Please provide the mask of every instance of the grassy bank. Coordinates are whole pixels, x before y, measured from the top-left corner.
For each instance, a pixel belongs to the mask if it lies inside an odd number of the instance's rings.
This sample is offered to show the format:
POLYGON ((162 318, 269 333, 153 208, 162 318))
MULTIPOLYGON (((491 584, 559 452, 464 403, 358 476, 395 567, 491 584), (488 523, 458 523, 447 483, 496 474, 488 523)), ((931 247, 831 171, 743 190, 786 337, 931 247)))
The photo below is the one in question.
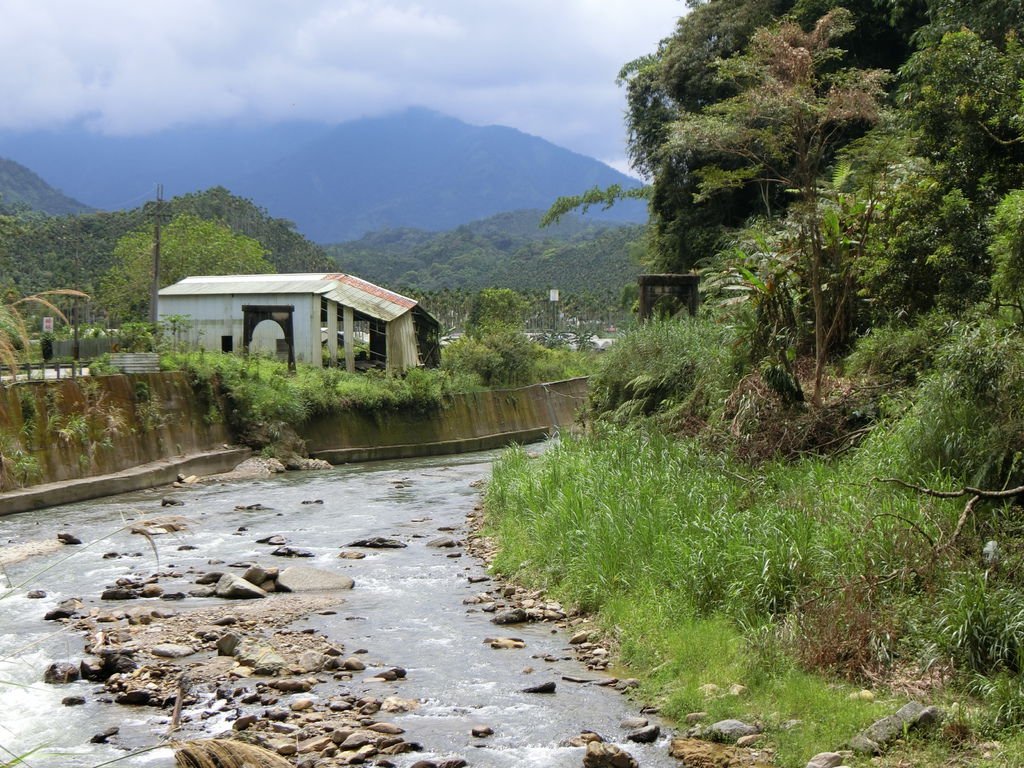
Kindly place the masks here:
POLYGON ((1020 509, 1007 500, 978 503, 960 523, 966 498, 938 499, 884 480, 893 477, 944 490, 1015 466, 1001 454, 1014 445, 996 425, 1013 423, 999 411, 1012 406, 1019 365, 1007 346, 965 335, 935 352, 936 366, 911 387, 891 386, 871 403, 875 414, 869 429, 858 427, 860 442, 836 455, 791 454, 752 462, 753 420, 775 441, 781 413, 792 430, 821 427, 822 416, 795 405, 790 413, 769 397, 755 404, 758 389, 739 365, 729 379, 720 363, 702 375, 699 361, 730 359, 719 330, 695 324, 677 331, 653 327, 644 343, 660 338, 672 362, 641 358, 627 373, 613 358, 595 380, 596 424, 589 436, 566 440, 537 459, 514 449, 497 464, 486 497, 488 524, 501 543, 495 569, 596 615, 617 642, 630 673, 643 679, 642 694, 674 719, 695 711, 762 722, 782 766, 802 766, 818 751, 839 749, 861 729, 911 698, 944 705, 951 714, 942 730, 899 747, 882 762, 927 765, 972 763, 988 752, 999 765, 1024 765, 1024 740, 1017 731, 1024 720, 1024 601, 1020 596, 1020 509), (711 683, 725 692, 735 682, 747 687, 742 696, 708 696, 701 687, 711 683), (1001 559, 986 559, 985 545, 996 540, 1001 559), (875 694, 872 702, 849 696, 866 687, 875 694), (643 420, 620 418, 628 410, 647 413, 643 420), (990 383, 985 391, 974 386, 981 375, 990 383), (647 396, 661 382, 665 391, 657 398, 647 396))

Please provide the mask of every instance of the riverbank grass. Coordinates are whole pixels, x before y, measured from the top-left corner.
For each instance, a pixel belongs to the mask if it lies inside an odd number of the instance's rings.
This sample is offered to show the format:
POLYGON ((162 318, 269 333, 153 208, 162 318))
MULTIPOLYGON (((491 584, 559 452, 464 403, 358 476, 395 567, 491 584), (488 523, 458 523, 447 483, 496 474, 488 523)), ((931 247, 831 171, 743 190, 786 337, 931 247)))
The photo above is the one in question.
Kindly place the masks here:
MULTIPOLYGON (((726 453, 708 450, 696 439, 666 437, 654 431, 600 427, 590 436, 566 439, 537 458, 512 449, 496 465, 485 499, 487 529, 500 543, 494 571, 594 615, 617 644, 631 676, 641 677, 643 698, 680 723, 691 712, 708 711, 707 722, 730 717, 761 722, 779 765, 802 767, 815 753, 840 749, 864 727, 914 698, 959 712, 954 722, 929 737, 927 749, 939 765, 949 756, 980 758, 986 740, 1021 746, 1014 711, 1021 698, 1010 692, 1003 707, 976 699, 971 676, 962 671, 971 654, 987 660, 1000 648, 1003 616, 994 578, 979 583, 974 538, 986 535, 985 522, 961 532, 964 546, 944 549, 963 508, 962 500, 930 498, 877 480, 900 468, 900 453, 880 434, 868 448, 838 460, 811 459, 754 466, 731 461, 726 453), (728 694, 734 683, 746 688, 740 695, 728 694)), ((923 484, 942 488, 945 477, 921 478, 923 484)))

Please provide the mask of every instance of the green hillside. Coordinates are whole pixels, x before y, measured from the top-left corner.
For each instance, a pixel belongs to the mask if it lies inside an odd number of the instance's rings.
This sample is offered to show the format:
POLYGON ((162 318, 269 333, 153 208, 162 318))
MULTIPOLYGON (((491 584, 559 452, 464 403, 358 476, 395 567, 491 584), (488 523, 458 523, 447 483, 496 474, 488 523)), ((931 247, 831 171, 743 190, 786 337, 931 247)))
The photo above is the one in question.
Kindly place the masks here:
POLYGON ((493 287, 506 287, 526 292, 545 291, 554 287, 571 294, 586 293, 607 298, 620 296, 623 286, 634 281, 640 270, 638 255, 641 249, 642 226, 618 226, 595 223, 575 217, 566 217, 556 226, 539 229, 540 212, 527 210, 500 214, 441 233, 405 228, 372 233, 353 241, 326 247, 340 269, 383 284, 422 292, 493 287))
POLYGON ((54 215, 62 215, 83 213, 89 211, 89 207, 65 195, 51 186, 35 173, 19 163, 0 157, 0 213, 7 214, 28 210, 54 215))

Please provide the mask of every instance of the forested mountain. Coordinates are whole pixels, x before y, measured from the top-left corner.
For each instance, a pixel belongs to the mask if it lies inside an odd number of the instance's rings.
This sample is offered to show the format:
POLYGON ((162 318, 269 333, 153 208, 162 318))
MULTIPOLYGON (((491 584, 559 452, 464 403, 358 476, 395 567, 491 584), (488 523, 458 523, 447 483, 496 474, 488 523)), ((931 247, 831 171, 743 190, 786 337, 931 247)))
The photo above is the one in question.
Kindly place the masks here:
POLYGON ((602 224, 567 216, 556 227, 539 228, 542 212, 526 210, 501 214, 439 233, 407 228, 371 233, 358 240, 328 246, 327 250, 341 269, 382 284, 424 292, 458 289, 477 290, 488 287, 502 287, 531 292, 558 288, 568 294, 588 294, 610 300, 620 295, 625 284, 634 282, 640 270, 637 254, 644 227, 602 224))
MULTIPOLYGON (((298 231, 318 242, 338 242, 374 230, 406 226, 439 231, 507 210, 548 207, 556 197, 611 183, 633 188, 639 183, 601 163, 510 128, 495 126, 478 127, 421 108, 393 115, 359 120, 332 126, 303 123, 272 126, 230 124, 172 129, 152 136, 106 137, 75 129, 43 133, 0 132, 0 153, 23 163, 79 199, 99 208, 113 210, 138 205, 152 196, 158 181, 172 197, 219 185, 254 201, 273 215, 295 221, 298 231)), ((647 217, 642 202, 594 213, 593 218, 637 223, 647 217)))
MULTIPOLYGON (((141 230, 152 231, 157 213, 155 202, 128 211, 55 217, 31 216, 5 217, 0 241, 0 275, 4 284, 13 287, 22 294, 57 288, 79 288, 93 294, 104 274, 113 266, 114 251, 119 240, 130 233, 141 230)), ((160 210, 161 220, 167 224, 183 213, 223 223, 234 232, 258 240, 267 253, 267 260, 280 272, 324 271, 334 267, 324 250, 296 232, 290 222, 271 217, 252 202, 233 195, 223 188, 214 188, 204 192, 181 196, 165 202, 160 210)))
POLYGON ((0 213, 10 214, 20 210, 31 210, 53 215, 77 214, 89 211, 89 207, 65 195, 48 184, 33 171, 16 162, 0 157, 0 213))

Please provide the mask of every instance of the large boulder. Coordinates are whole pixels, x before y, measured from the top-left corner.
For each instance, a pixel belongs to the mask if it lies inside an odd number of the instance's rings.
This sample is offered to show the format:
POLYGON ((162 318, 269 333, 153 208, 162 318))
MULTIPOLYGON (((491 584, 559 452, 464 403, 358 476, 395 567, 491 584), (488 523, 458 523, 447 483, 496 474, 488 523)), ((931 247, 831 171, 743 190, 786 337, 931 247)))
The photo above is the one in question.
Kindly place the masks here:
POLYGON ((236 575, 226 573, 219 579, 213 593, 218 597, 229 599, 249 599, 266 597, 267 593, 259 587, 236 575))
POLYGON ((584 768, 639 768, 639 764, 633 756, 613 744, 591 741, 587 746, 583 761, 584 768))
POLYGON ((849 747, 858 753, 868 755, 877 755, 882 753, 897 740, 912 730, 934 725, 943 719, 943 713, 936 707, 926 707, 919 702, 911 701, 902 707, 895 713, 877 721, 851 740, 849 747))
POLYGON ((291 566, 281 571, 278 576, 277 587, 279 591, 290 592, 325 591, 347 590, 353 588, 355 582, 350 578, 342 574, 306 566, 291 566))

